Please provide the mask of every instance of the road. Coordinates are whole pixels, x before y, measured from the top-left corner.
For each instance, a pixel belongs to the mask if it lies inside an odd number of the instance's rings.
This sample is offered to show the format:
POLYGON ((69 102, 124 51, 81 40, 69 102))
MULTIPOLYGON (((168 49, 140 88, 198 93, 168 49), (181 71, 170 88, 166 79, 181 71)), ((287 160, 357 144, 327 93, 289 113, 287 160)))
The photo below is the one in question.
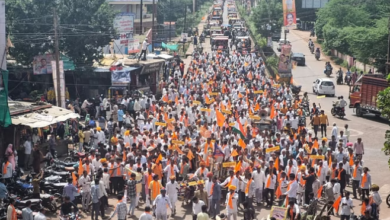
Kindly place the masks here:
MULTIPOLYGON (((293 52, 299 52, 304 54, 306 59, 306 66, 298 66, 293 69, 293 75, 294 83, 298 85, 302 85, 302 92, 308 92, 311 103, 320 103, 322 108, 328 116, 330 124, 336 123, 339 130, 343 128, 345 124, 348 124, 351 132, 350 141, 355 142, 358 137, 362 138, 365 148, 365 153, 363 157, 364 165, 370 168, 373 182, 381 187, 380 192, 383 200, 390 192, 390 171, 387 163, 388 159, 381 151, 385 139, 384 136, 386 130, 390 129, 387 119, 378 118, 373 115, 365 115, 362 117, 357 117, 352 109, 346 107, 346 118, 341 119, 334 117, 329 113, 332 107, 332 102, 337 100, 337 96, 343 96, 348 103, 349 87, 346 85, 336 85, 336 76, 331 75, 331 78, 336 86, 336 96, 318 99, 316 95, 312 91, 312 83, 319 78, 325 78, 326 76, 323 72, 326 61, 331 61, 323 53, 319 61, 315 59, 314 55, 310 53, 308 46, 309 32, 305 32, 294 30, 287 35, 287 39, 291 42, 293 52)), ((390 215, 390 210, 387 209, 387 205, 382 205, 383 214, 390 215)), ((328 138, 333 126, 328 126, 328 138)), ((332 64, 334 71, 340 68, 334 64, 332 64)), ((276 43, 274 43, 274 50, 276 51, 276 43)))

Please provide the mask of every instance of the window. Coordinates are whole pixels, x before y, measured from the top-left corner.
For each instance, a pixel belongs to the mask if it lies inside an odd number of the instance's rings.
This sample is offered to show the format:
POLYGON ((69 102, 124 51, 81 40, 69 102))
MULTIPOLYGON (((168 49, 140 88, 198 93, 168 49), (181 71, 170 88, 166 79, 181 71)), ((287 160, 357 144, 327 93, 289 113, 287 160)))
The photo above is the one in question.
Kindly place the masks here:
POLYGON ((333 86, 333 82, 329 81, 323 81, 321 84, 321 85, 326 86, 333 86))

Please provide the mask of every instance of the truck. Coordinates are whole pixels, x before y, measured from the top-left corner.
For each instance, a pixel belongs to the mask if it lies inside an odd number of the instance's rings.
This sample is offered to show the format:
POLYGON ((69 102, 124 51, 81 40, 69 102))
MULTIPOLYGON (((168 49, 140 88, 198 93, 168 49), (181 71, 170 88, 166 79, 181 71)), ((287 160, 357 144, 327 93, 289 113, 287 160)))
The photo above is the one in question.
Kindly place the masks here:
POLYGON ((366 113, 370 113, 375 114, 378 118, 381 114, 381 110, 377 108, 377 97, 379 92, 384 90, 389 87, 389 83, 383 75, 379 74, 368 74, 360 76, 356 82, 350 86, 349 93, 349 98, 350 102, 349 104, 349 108, 354 108, 357 116, 361 117, 366 113))

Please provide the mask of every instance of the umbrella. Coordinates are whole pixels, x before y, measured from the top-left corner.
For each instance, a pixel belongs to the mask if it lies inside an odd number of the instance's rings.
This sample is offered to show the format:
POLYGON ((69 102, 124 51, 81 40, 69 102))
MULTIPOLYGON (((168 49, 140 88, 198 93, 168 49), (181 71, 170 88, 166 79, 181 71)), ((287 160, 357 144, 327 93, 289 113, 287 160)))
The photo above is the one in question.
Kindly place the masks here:
POLYGON ((223 24, 220 26, 227 27, 231 27, 231 25, 229 24, 223 24))

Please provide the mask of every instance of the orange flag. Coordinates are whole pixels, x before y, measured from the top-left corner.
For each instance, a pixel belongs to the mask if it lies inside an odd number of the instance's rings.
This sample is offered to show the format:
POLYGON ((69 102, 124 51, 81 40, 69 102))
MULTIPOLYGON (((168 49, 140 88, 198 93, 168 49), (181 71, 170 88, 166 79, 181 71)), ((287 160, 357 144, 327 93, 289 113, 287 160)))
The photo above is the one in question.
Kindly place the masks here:
POLYGON ((260 108, 259 103, 256 103, 256 105, 254 109, 256 111, 258 111, 260 108))
POLYGON ((235 167, 234 171, 235 173, 241 170, 241 161, 238 161, 238 162, 235 167))
POLYGON ((187 158, 190 160, 191 160, 195 157, 194 156, 191 150, 189 150, 187 154, 187 158))
POLYGON ((238 142, 238 145, 242 147, 244 150, 246 147, 246 145, 244 141, 240 138, 238 142))
POLYGON ((313 147, 316 149, 320 148, 319 147, 318 141, 316 139, 313 144, 313 147))
POLYGON ((210 101, 210 100, 206 94, 205 99, 205 103, 209 103, 210 101))
POLYGON ((123 162, 125 162, 126 164, 127 158, 126 152, 124 149, 123 154, 123 162))
POLYGON ((275 193, 277 199, 278 198, 279 200, 279 198, 282 194, 281 189, 280 190, 281 186, 280 184, 278 188, 277 186, 277 189, 275 193))
POLYGON ((84 170, 83 167, 82 161, 80 157, 78 171, 78 175, 81 176, 82 175, 84 170))
POLYGON ((272 119, 274 119, 275 115, 275 108, 272 102, 270 117, 272 119))
POLYGON ((179 96, 176 96, 175 101, 176 105, 178 105, 179 104, 178 97, 179 96))
POLYGON ((236 150, 233 150, 232 154, 230 155, 233 157, 238 156, 238 154, 236 150))
POLYGON ((73 182, 72 182, 75 187, 77 187, 77 178, 74 172, 72 172, 72 176, 73 182))
POLYGON ((163 159, 163 158, 161 154, 161 152, 156 160, 156 164, 163 159))
POLYGON ((291 77, 290 80, 290 85, 293 85, 293 77, 291 77))
POLYGON ((222 127, 225 121, 226 120, 224 116, 220 111, 216 110, 217 125, 221 127, 222 127))
POLYGON ((336 200, 333 205, 333 207, 336 211, 337 212, 338 212, 340 203, 341 201, 341 194, 336 200))
POLYGON ((274 166, 278 171, 279 169, 279 158, 278 156, 275 160, 274 165, 274 166))
POLYGON ((227 105, 228 110, 231 110, 231 103, 229 98, 228 103, 228 107, 227 105))
POLYGON ((323 187, 322 184, 317 193, 317 198, 320 199, 321 197, 323 187))

